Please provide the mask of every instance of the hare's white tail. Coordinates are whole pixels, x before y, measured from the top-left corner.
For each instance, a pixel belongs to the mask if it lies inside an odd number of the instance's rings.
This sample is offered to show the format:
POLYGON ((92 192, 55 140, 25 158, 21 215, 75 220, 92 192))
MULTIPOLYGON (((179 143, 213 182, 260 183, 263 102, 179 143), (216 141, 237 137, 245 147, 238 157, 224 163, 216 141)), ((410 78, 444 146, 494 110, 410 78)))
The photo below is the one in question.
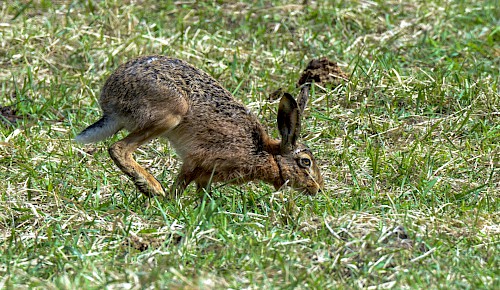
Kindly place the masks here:
POLYGON ((85 129, 79 134, 75 137, 75 141, 81 143, 85 144, 90 143, 94 143, 105 139, 113 135, 121 129, 123 128, 123 125, 117 120, 111 117, 105 115, 100 119, 96 122, 85 129))

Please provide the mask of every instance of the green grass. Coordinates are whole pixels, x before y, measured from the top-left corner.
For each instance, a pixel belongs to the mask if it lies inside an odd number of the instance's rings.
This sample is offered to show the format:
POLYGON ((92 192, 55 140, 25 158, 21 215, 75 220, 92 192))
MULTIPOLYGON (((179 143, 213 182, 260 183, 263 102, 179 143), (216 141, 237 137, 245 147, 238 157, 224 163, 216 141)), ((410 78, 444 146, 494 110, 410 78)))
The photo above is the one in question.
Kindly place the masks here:
MULTIPOLYGON (((500 16, 497 1, 298 1, 294 5, 284 1, 218 1, 210 4, 193 1, 46 1, 5 1, 0 4, 0 106, 14 108, 19 120, 12 124, 0 119, 0 288, 30 289, 165 288, 183 289, 228 288, 351 288, 383 289, 391 288, 498 289, 500 285, 499 255, 500 137, 500 16), (136 56, 155 53, 181 58, 210 73, 254 111, 275 137, 276 102, 267 95, 281 87, 296 94, 295 82, 310 59, 327 55, 351 75, 349 82, 333 87, 315 87, 304 121, 304 138, 320 161, 326 187, 324 193, 312 198, 288 190, 276 192, 266 184, 219 187, 200 201, 191 187, 180 200, 145 199, 114 165, 107 154, 107 147, 120 136, 88 147, 73 143, 72 137, 99 117, 98 96, 104 80, 119 64, 136 56)), ((157 141, 138 150, 136 157, 167 186, 171 184, 179 164, 168 144, 157 141)))

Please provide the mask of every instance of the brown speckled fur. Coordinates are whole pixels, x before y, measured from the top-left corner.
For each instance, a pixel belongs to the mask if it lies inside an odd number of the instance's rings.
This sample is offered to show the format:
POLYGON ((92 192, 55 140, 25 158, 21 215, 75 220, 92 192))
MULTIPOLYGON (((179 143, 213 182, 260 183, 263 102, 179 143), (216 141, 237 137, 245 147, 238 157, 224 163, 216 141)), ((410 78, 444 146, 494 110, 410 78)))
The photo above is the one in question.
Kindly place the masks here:
POLYGON ((283 144, 278 140, 271 139, 257 119, 244 105, 239 102, 211 76, 181 60, 160 56, 145 56, 130 61, 120 66, 107 80, 102 90, 100 103, 104 116, 77 136, 76 140, 82 143, 96 142, 112 135, 123 128, 131 132, 127 137, 113 144, 109 149, 110 156, 120 169, 129 176, 141 192, 147 195, 165 195, 163 188, 157 180, 134 160, 132 154, 139 146, 159 137, 166 137, 175 149, 183 162, 178 176, 171 190, 173 194, 182 193, 193 180, 201 190, 214 182, 240 183, 255 180, 260 180, 272 184, 278 189, 286 183, 299 190, 314 194, 322 187, 323 181, 312 154, 304 145, 294 143, 300 132, 300 115, 295 100, 290 96, 283 97, 280 103, 280 112, 278 122, 286 140, 294 140, 283 144), (310 166, 304 166, 304 158, 310 160, 310 166))

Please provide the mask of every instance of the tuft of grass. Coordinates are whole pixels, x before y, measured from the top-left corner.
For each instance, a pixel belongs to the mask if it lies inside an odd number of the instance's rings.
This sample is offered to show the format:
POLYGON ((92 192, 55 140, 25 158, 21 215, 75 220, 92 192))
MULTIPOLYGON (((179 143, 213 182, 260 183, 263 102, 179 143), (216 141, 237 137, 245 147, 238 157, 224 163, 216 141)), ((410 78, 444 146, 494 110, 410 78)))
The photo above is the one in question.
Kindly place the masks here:
MULTIPOLYGON (((296 1, 220 1, 205 3, 194 1, 13 1, 0 3, 0 241, 0 288, 91 288, 310 288, 317 289, 340 288, 440 288, 495 289, 499 287, 500 97, 499 90, 500 60, 498 4, 494 1, 296 1), (277 193, 267 185, 220 186, 201 198, 191 190, 178 200, 145 199, 111 162, 105 149, 118 138, 83 147, 71 141, 76 134, 99 117, 98 94, 105 79, 122 62, 142 54, 164 54, 181 58, 210 73, 255 112, 275 137, 276 102, 268 94, 279 88, 297 93, 295 82, 310 59, 327 55, 351 75, 348 81, 333 87, 315 86, 306 114, 303 138, 315 153, 325 178, 325 192, 311 198, 286 189, 277 193)), ((166 143, 155 141, 137 151, 136 157, 167 186, 172 182, 178 167, 176 156, 166 143)))

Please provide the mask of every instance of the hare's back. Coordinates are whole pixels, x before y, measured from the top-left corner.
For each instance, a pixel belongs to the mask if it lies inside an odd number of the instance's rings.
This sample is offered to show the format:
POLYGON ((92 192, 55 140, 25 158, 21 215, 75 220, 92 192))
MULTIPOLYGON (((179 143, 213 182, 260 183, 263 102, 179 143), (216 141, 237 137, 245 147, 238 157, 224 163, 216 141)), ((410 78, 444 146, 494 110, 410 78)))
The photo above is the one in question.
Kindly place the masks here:
POLYGON ((101 102, 111 102, 111 99, 118 101, 137 103, 148 101, 158 101, 167 98, 177 94, 187 94, 189 90, 189 80, 186 84, 187 79, 201 79, 212 78, 202 71, 181 60, 169 58, 164 56, 148 56, 131 60, 121 65, 110 75, 105 84, 101 93, 101 102))
POLYGON ((209 75, 181 60, 160 56, 147 56, 135 59, 121 65, 108 78, 101 92, 100 105, 106 115, 116 116, 123 120, 139 125, 144 125, 162 118, 167 114, 183 114, 188 108, 193 90, 202 92, 204 84, 216 82, 209 75))
POLYGON ((101 93, 100 103, 104 110, 116 111, 117 107, 138 108, 145 105, 149 109, 170 103, 182 98, 194 105, 212 103, 218 105, 236 102, 230 93, 225 89, 213 78, 203 71, 182 60, 161 56, 145 56, 130 61, 120 66, 107 80, 101 93))

